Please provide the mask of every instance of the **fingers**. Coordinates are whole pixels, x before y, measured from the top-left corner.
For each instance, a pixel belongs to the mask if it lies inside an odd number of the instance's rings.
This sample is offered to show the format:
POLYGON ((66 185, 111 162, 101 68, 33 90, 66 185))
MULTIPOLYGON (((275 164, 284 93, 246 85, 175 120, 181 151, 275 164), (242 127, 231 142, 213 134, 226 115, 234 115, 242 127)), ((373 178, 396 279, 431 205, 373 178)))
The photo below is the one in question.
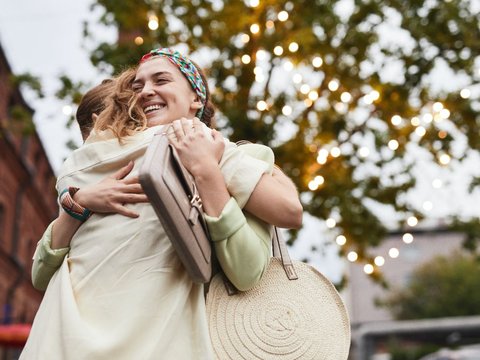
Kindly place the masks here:
POLYGON ((195 132, 199 132, 203 131, 202 124, 202 122, 196 117, 194 117, 193 120, 192 125, 194 133, 195 132))
POLYGON ((117 180, 120 180, 126 177, 131 171, 133 169, 134 163, 133 161, 130 161, 128 164, 120 169, 115 173, 111 176, 113 178, 117 180))
POLYGON ((122 205, 119 205, 115 207, 115 212, 118 214, 126 216, 132 218, 138 218, 139 216, 139 214, 134 211, 131 210, 122 205))

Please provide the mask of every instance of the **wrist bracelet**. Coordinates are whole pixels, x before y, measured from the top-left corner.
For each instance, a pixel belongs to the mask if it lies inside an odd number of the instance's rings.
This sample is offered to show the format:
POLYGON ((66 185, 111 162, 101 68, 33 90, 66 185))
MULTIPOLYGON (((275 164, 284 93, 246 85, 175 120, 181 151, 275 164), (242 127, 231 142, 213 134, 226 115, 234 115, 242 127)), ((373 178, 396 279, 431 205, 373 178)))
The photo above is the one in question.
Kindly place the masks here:
POLYGON ((73 198, 74 194, 80 189, 75 187, 74 187, 70 187, 63 190, 59 196, 60 204, 65 212, 72 217, 83 222, 87 220, 93 213, 92 211, 82 206, 76 202, 73 198))

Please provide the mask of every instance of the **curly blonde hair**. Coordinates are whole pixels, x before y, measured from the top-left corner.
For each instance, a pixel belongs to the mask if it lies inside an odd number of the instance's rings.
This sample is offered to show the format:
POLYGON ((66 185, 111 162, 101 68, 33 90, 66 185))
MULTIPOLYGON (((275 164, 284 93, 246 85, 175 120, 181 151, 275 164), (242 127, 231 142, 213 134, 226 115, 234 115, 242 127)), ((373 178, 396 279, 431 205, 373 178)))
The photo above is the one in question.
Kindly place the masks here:
POLYGON ((132 85, 136 75, 136 68, 129 68, 118 75, 114 80, 115 86, 112 93, 105 99, 105 110, 102 111, 95 123, 94 130, 97 131, 111 130, 118 139, 132 135, 137 132, 142 131, 147 127, 147 120, 137 100, 138 96, 132 89, 132 85))

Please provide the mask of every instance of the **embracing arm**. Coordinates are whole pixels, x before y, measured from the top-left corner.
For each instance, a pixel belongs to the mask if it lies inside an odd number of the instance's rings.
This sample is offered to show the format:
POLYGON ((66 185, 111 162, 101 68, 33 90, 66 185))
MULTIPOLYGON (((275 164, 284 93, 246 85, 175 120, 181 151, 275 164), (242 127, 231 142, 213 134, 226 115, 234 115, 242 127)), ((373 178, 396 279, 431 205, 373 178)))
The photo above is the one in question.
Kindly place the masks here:
MULTIPOLYGON (((134 163, 130 162, 114 174, 105 178, 97 184, 87 186, 77 191, 74 196, 74 201, 86 208, 99 213, 117 213, 129 217, 138 217, 138 214, 126 207, 125 203, 132 203, 147 202, 148 200, 141 187, 137 177, 125 178, 133 169, 134 163)), ((83 222, 74 218, 61 210, 59 216, 48 227, 38 244, 34 255, 32 269, 32 282, 34 287, 39 290, 45 290, 52 276, 61 265, 70 248, 70 242, 83 222)))

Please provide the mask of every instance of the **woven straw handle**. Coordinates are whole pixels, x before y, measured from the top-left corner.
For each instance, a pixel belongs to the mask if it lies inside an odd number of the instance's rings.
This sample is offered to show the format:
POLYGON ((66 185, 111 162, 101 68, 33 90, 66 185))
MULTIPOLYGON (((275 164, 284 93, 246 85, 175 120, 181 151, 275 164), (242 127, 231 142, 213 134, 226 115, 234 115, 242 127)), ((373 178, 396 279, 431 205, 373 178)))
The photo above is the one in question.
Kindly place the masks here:
POLYGON ((289 255, 288 249, 285 241, 282 235, 277 227, 273 228, 272 244, 273 252, 273 256, 279 258, 281 261, 284 269, 289 280, 295 280, 299 278, 296 272, 293 264, 289 255))

